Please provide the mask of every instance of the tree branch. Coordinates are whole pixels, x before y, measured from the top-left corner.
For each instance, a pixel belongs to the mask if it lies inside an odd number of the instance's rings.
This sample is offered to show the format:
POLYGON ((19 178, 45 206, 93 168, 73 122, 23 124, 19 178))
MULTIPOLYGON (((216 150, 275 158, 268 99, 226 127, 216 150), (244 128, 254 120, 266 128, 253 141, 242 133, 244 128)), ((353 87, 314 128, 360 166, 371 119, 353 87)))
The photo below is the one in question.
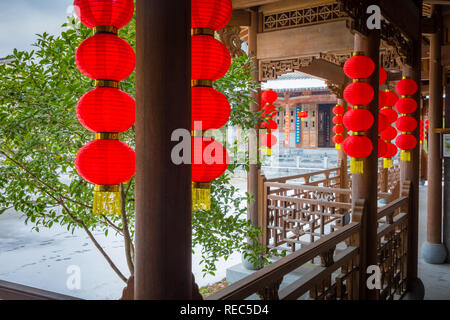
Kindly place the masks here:
POLYGON ((126 198, 123 184, 120 185, 121 207, 121 214, 123 230, 123 233, 125 245, 125 251, 127 262, 131 275, 132 277, 134 274, 134 265, 133 260, 131 254, 131 250, 130 246, 131 242, 131 239, 128 227, 128 220, 126 216, 126 208, 125 206, 126 198))

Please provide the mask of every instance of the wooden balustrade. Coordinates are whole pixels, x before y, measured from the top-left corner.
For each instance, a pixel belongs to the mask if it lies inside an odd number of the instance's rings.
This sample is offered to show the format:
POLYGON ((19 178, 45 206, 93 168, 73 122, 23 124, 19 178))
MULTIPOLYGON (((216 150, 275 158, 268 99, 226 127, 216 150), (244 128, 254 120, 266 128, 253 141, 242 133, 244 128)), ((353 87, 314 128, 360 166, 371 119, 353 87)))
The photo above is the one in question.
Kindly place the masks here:
POLYGON ((39 289, 30 287, 15 283, 0 280, 0 300, 80 300, 79 298, 39 289))
POLYGON ((359 248, 351 246, 338 250, 337 247, 353 237, 358 236, 360 228, 360 223, 352 223, 325 237, 304 249, 291 254, 284 258, 221 290, 206 299, 211 300, 237 300, 247 298, 253 294, 257 294, 261 299, 268 300, 308 298, 317 299, 358 299, 358 284, 359 270, 357 265, 359 248), (306 264, 314 258, 321 258, 322 263, 280 291, 279 287, 284 277, 293 271, 306 264), (309 297, 304 296, 309 292, 309 297))

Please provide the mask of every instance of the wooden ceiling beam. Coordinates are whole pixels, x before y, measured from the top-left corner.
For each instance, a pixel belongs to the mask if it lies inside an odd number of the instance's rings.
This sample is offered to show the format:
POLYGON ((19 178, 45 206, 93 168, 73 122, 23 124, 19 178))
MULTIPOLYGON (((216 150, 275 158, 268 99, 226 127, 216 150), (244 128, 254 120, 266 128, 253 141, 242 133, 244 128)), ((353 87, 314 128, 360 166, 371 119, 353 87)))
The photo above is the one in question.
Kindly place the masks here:
POLYGON ((258 34, 257 45, 257 58, 261 60, 276 59, 313 55, 318 53, 339 52, 350 52, 353 50, 354 42, 353 36, 348 29, 346 25, 346 21, 336 21, 330 23, 307 26, 298 28, 288 29, 258 34))
POLYGON ((335 84, 339 85, 343 85, 346 80, 346 76, 343 71, 343 68, 322 59, 314 59, 312 63, 308 66, 299 69, 300 72, 316 77, 321 79, 330 81, 335 84))
POLYGON ((241 9, 236 9, 238 10, 233 10, 231 19, 230 20, 228 24, 228 26, 250 26, 251 24, 251 14, 249 11, 241 9))
POLYGON ((418 12, 418 7, 410 0, 398 0, 394 1, 390 0, 380 0, 380 6, 383 16, 390 22, 394 24, 404 32, 410 39, 415 41, 419 39, 419 34, 418 30, 420 19, 418 12))
POLYGON ((232 0, 233 9, 242 9, 254 7, 264 5, 266 4, 278 2, 280 0, 232 0))

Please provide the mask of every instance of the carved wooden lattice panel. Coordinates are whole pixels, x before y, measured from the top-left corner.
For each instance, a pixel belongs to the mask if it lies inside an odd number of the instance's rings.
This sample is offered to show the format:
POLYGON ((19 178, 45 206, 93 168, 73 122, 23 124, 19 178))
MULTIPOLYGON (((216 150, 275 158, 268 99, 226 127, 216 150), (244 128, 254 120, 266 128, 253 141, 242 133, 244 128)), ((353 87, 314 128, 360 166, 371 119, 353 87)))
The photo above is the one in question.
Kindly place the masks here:
POLYGON ((302 26, 316 24, 326 22, 346 19, 348 17, 346 13, 341 10, 341 3, 332 3, 323 5, 295 10, 284 12, 268 14, 264 15, 263 31, 265 32, 302 26))

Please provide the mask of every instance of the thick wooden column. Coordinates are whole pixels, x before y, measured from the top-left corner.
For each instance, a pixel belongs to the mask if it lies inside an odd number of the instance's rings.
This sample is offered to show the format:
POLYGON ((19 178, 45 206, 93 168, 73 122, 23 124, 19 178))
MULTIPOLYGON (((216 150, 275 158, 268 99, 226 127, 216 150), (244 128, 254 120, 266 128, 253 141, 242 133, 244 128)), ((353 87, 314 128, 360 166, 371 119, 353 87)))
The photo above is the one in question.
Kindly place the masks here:
MULTIPOLYGON (((443 243, 447 250, 447 262, 450 262, 450 207, 450 158, 444 158, 444 199, 443 204, 444 208, 443 213, 443 243)), ((450 85, 448 77, 446 83, 445 88, 445 127, 450 129, 450 85)))
MULTIPOLYGON (((434 130, 442 128, 443 106, 443 93, 442 76, 441 53, 441 23, 436 23, 436 33, 430 35, 430 75, 429 73, 430 89, 429 121, 428 168, 428 187, 427 210, 427 239, 422 248, 422 256, 427 263, 443 263, 446 259, 446 251, 442 243, 442 160, 440 154, 440 134, 434 130)), ((439 22, 441 17, 439 6, 434 6, 433 11, 434 16, 439 22)))
POLYGON ((191 164, 174 165, 171 158, 172 148, 180 142, 171 140, 172 132, 177 129, 184 129, 190 132, 191 121, 190 88, 190 0, 161 1, 136 0, 136 36, 137 40, 136 65, 136 246, 135 299, 192 299, 191 247, 191 164))
POLYGON ((364 159, 364 174, 352 174, 352 196, 353 204, 359 199, 366 199, 366 209, 362 218, 362 224, 361 251, 360 290, 362 299, 375 299, 375 290, 368 290, 366 284, 367 273, 366 272, 367 267, 371 265, 377 265, 377 189, 378 167, 378 99, 379 77, 378 73, 379 67, 379 57, 380 35, 379 30, 372 30, 366 38, 356 32, 354 47, 355 51, 361 51, 375 62, 375 72, 368 81, 373 88, 375 93, 373 101, 369 104, 367 108, 373 115, 375 120, 373 126, 366 134, 373 144, 373 151, 370 156, 364 159))

